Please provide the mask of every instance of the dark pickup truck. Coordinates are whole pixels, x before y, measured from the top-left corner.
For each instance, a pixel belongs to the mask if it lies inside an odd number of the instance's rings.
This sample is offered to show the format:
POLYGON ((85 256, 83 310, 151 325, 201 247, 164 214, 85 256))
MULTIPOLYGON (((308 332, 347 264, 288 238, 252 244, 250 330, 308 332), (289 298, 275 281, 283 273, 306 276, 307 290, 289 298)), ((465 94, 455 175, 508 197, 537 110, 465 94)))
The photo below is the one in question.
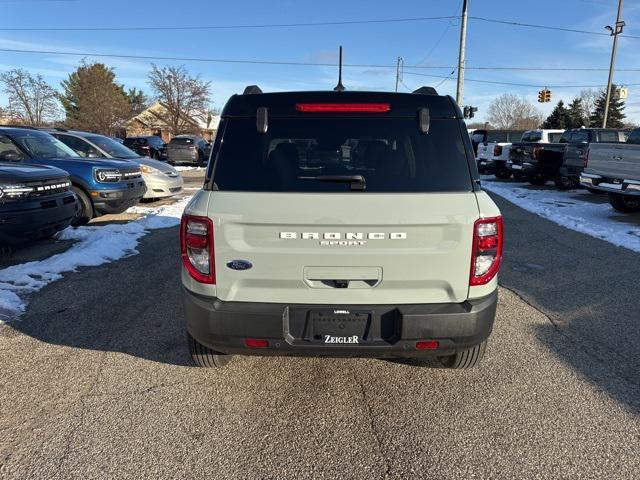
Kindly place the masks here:
POLYGON ((0 161, 0 245, 11 245, 49 237, 68 226, 77 214, 78 204, 75 196, 71 189, 71 182, 68 173, 55 167, 22 164, 18 165, 0 161))
POLYGON ((558 188, 564 190, 578 187, 580 175, 583 170, 589 145, 593 143, 616 143, 625 141, 625 132, 619 129, 581 128, 566 131, 557 143, 552 143, 533 145, 531 156, 523 156, 511 159, 512 166, 521 166, 522 177, 534 185, 542 185, 552 179, 558 188))

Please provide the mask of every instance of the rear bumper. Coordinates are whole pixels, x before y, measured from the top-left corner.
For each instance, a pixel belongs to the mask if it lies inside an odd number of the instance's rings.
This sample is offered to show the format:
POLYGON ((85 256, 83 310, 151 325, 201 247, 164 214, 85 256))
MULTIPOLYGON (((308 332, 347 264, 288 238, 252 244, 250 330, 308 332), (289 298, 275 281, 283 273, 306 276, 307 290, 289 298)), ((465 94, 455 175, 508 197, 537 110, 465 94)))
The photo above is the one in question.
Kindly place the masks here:
POLYGON ((199 295, 183 288, 183 295, 187 328, 192 337, 202 344, 216 351, 231 354, 262 355, 359 357, 420 357, 448 355, 481 343, 490 335, 495 317, 497 302, 497 290, 485 297, 456 304, 366 305, 310 305, 238 302, 225 302, 218 299, 199 295), (370 312, 370 322, 359 344, 325 344, 323 339, 317 339, 310 335, 310 310, 334 310, 370 312), (250 349, 245 346, 245 338, 264 339, 268 341, 268 348, 250 349), (420 340, 437 340, 440 348, 433 350, 416 350, 416 342, 420 340))
POLYGON ((73 193, 69 192, 45 199, 38 199, 0 204, 0 244, 14 244, 48 237, 67 227, 76 214, 78 204, 73 193))
POLYGON ((587 173, 583 172, 580 176, 580 184, 588 188, 601 191, 626 195, 640 196, 640 180, 607 178, 600 175, 587 173))
POLYGON ((167 158, 169 162, 176 163, 189 163, 196 164, 199 160, 199 156, 197 151, 188 151, 184 152, 176 151, 169 151, 167 154, 167 158))
POLYGON ((124 212, 128 208, 137 204, 143 197, 147 189, 144 180, 138 180, 134 182, 131 182, 127 188, 123 188, 112 190, 95 190, 91 192, 91 198, 96 212, 100 214, 116 214, 124 212))

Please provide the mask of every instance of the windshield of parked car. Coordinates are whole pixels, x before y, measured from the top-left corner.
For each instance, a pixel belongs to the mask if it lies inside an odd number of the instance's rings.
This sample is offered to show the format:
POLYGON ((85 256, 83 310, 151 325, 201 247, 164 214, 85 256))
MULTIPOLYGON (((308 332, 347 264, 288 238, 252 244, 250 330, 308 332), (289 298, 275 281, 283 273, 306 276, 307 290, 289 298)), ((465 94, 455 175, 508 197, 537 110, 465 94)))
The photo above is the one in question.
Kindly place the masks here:
POLYGON ((129 158, 137 158, 140 156, 128 148, 124 145, 109 137, 98 135, 88 136, 85 138, 94 144, 111 156, 115 158, 120 158, 124 159, 129 158))
POLYGON ((371 118, 327 119, 298 119, 270 119, 268 133, 262 134, 257 133, 255 119, 231 119, 225 131, 213 174, 214 188, 227 191, 294 192, 344 192, 357 189, 368 192, 421 192, 472 191, 471 177, 460 125, 454 120, 432 119, 428 135, 419 132, 414 118, 375 119, 371 118))
POLYGON ((14 141, 28 153, 32 158, 39 159, 70 158, 77 158, 78 154, 73 150, 59 140, 46 133, 35 131, 21 132, 13 135, 14 141))

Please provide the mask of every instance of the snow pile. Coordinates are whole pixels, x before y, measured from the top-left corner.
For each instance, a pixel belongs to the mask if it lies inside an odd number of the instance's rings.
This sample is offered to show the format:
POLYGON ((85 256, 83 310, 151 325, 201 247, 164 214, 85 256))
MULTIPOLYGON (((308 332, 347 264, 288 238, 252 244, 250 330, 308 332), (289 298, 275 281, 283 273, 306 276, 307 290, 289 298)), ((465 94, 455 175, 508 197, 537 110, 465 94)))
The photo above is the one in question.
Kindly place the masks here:
POLYGON ((593 199, 594 195, 584 190, 565 192, 551 190, 526 188, 512 184, 489 181, 484 178, 482 182, 483 188, 500 196, 520 207, 567 228, 604 240, 618 246, 624 247, 636 252, 640 252, 640 226, 635 215, 626 215, 617 213, 608 203, 593 203, 587 199, 593 199))
POLYGON ((48 284, 61 278, 63 273, 75 271, 79 267, 97 266, 136 254, 139 240, 151 230, 172 227, 178 225, 183 211, 190 198, 190 196, 170 205, 146 208, 141 206, 132 207, 128 212, 144 214, 141 218, 122 224, 110 224, 102 226, 87 226, 74 229, 69 227, 58 235, 60 239, 77 241, 69 250, 40 261, 30 262, 9 267, 0 271, 0 324, 3 312, 15 315, 23 313, 26 308, 26 296, 40 290, 48 284))

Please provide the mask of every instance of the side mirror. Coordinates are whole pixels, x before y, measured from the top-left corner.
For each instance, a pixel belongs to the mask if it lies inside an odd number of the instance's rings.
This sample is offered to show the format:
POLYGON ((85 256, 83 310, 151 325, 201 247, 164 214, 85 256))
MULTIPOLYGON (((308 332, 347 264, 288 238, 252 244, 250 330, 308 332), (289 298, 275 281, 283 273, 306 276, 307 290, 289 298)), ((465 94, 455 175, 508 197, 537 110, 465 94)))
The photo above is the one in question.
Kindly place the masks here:
POLYGON ((95 152, 90 152, 85 156, 88 158, 95 159, 101 157, 95 152))

